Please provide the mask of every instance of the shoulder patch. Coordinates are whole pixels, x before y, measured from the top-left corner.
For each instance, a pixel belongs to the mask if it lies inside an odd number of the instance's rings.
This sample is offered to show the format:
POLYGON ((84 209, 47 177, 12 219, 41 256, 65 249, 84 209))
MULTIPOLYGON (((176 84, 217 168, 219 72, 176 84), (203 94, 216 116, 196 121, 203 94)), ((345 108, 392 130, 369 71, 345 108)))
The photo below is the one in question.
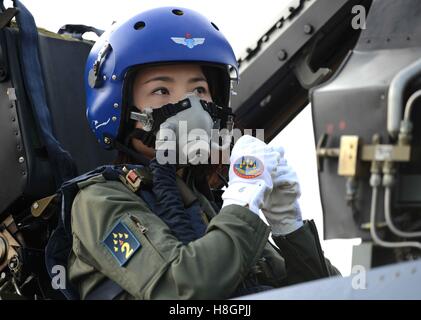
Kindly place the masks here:
POLYGON ((105 238, 102 242, 111 253, 114 258, 116 259, 120 266, 124 266, 128 262, 135 252, 139 250, 142 246, 138 239, 137 239, 122 220, 120 219, 110 232, 105 238))

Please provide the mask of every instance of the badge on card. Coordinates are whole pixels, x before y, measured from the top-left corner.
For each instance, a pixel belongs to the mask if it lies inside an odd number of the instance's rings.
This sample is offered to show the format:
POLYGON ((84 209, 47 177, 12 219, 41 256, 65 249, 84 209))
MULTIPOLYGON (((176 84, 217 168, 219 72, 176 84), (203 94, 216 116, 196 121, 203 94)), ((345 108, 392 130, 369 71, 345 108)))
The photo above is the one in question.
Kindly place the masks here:
POLYGON ((263 163, 258 158, 251 156, 243 156, 236 160, 233 166, 234 173, 238 176, 245 179, 251 179, 255 178, 259 176, 263 173, 264 169, 263 163))

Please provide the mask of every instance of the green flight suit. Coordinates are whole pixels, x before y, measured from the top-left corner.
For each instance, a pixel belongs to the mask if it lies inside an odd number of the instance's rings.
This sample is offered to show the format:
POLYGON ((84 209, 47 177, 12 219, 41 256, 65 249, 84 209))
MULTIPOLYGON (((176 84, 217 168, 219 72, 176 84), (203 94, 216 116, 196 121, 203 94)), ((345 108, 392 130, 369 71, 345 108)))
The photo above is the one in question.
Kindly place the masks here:
POLYGON ((117 299, 222 299, 231 298, 236 290, 251 274, 260 284, 276 287, 340 274, 323 256, 314 223, 307 220, 302 228, 287 236, 273 238, 278 248, 270 244, 268 240, 270 229, 258 216, 242 206, 232 205, 225 207, 216 216, 212 211, 211 206, 204 196, 194 191, 209 221, 205 236, 201 238, 184 245, 174 237, 166 224, 148 208, 145 202, 120 181, 107 181, 101 174, 78 184, 80 190, 74 200, 72 207, 72 221, 73 247, 68 262, 68 277, 78 290, 81 298, 85 298, 107 278, 111 279, 125 290, 117 299), (118 222, 122 222, 141 245, 122 267, 104 243, 104 239, 118 222))

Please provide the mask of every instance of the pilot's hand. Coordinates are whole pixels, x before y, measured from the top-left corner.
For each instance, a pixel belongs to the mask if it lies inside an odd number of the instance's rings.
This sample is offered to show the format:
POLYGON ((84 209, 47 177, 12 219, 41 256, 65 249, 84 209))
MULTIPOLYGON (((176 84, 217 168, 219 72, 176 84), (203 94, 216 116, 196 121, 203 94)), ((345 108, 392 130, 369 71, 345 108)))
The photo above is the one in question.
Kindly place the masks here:
POLYGON ((271 227, 273 235, 285 235, 294 231, 301 227, 303 225, 300 208, 298 203, 298 199, 301 194, 298 178, 296 173, 287 163, 284 157, 284 151, 282 147, 273 147, 281 156, 279 165, 272 174, 273 190, 267 198, 262 208, 262 211, 271 227))
POLYGON ((231 204, 235 204, 243 206, 248 206, 251 211, 257 214, 268 196, 272 188, 272 180, 271 175, 278 165, 281 156, 273 148, 268 146, 262 141, 249 135, 245 135, 238 140, 234 146, 230 158, 229 181, 229 185, 222 196, 223 202, 223 207, 231 204))

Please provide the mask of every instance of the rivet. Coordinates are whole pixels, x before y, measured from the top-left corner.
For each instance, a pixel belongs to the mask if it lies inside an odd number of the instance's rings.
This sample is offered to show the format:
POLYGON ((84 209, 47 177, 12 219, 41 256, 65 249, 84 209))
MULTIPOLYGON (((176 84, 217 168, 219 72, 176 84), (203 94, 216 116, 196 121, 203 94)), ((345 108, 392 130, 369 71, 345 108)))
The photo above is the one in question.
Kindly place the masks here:
POLYGON ((116 80, 117 78, 117 76, 116 75, 112 75, 112 80, 116 80))
POLYGON ((107 137, 104 138, 104 143, 106 144, 110 144, 111 142, 111 140, 107 137))
POLYGON ((119 106, 119 104, 118 103, 114 103, 113 107, 114 105, 114 108, 118 108, 119 106))
POLYGON ((107 78, 105 74, 103 77, 104 82, 106 79, 107 81, 107 78))
POLYGON ((35 209, 38 209, 39 205, 38 202, 34 202, 32 207, 35 209))
POLYGON ((304 33, 307 34, 312 34, 314 29, 312 25, 310 24, 306 24, 304 27, 304 33))
POLYGON ((262 98, 262 101, 260 103, 260 107, 265 107, 271 100, 271 95, 266 96, 263 100, 262 98))
POLYGON ((19 157, 19 163, 23 163, 25 161, 24 157, 19 157))
POLYGON ((278 54, 278 58, 281 62, 282 61, 286 60, 288 56, 286 51, 284 50, 280 50, 278 54))
POLYGON ((112 118, 112 121, 116 121, 117 119, 116 115, 115 117, 114 115, 112 118))

